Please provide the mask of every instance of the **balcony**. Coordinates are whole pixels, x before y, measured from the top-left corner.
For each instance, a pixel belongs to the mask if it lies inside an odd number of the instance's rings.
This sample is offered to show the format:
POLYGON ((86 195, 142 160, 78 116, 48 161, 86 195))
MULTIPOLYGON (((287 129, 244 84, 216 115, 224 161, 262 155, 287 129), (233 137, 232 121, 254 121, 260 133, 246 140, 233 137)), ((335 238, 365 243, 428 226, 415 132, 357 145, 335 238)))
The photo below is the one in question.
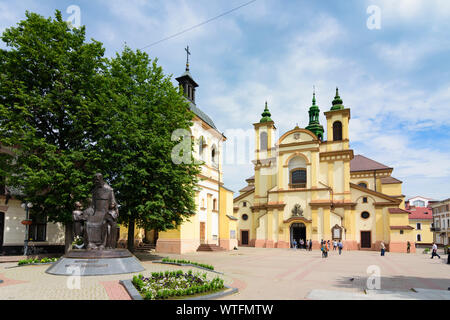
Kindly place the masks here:
POLYGON ((432 227, 429 229, 433 232, 440 232, 441 230, 441 228, 439 227, 432 227))

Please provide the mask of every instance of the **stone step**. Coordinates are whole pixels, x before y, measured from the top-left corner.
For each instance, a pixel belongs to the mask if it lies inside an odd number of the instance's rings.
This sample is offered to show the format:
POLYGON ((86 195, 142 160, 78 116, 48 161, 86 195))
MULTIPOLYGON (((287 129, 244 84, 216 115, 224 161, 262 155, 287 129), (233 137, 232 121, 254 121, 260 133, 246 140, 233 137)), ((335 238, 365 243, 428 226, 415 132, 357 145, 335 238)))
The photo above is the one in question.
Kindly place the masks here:
POLYGON ((220 247, 215 244, 202 244, 198 247, 197 251, 205 251, 209 252, 216 251, 222 251, 226 250, 220 247))

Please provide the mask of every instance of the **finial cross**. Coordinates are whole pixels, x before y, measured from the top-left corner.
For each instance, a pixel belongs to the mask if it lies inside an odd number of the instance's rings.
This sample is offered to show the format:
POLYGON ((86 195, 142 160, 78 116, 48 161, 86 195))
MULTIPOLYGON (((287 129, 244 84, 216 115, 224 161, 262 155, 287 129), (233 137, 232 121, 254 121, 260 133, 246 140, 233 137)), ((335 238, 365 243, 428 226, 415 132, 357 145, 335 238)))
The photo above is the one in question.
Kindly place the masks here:
POLYGON ((189 55, 191 55, 191 52, 189 51, 189 47, 188 45, 185 49, 185 50, 187 54, 186 70, 187 71, 189 71, 189 55))

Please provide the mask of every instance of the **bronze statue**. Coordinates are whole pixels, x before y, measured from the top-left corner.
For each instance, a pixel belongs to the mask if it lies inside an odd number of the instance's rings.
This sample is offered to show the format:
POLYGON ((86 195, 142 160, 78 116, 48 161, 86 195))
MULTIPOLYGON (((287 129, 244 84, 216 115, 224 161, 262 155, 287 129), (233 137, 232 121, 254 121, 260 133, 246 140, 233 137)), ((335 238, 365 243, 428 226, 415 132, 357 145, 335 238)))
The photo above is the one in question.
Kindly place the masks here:
POLYGON ((83 235, 88 250, 96 249, 98 250, 102 250, 106 248, 112 249, 116 247, 117 237, 117 218, 119 214, 113 190, 103 179, 102 174, 98 173, 94 177, 94 188, 91 202, 88 208, 79 214, 79 207, 74 211, 75 233, 80 232, 79 226, 77 226, 77 222, 83 220, 84 222, 84 230, 83 235))

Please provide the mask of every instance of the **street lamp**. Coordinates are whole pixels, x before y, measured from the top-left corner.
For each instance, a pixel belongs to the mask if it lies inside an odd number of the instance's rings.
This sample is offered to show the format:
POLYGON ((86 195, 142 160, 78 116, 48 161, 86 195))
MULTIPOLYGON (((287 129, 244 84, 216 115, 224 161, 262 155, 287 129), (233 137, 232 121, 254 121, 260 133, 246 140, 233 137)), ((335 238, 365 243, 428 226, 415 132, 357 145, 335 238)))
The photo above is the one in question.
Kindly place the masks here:
POLYGON ((29 202, 24 202, 26 203, 22 203, 21 206, 26 212, 26 219, 23 221, 21 222, 25 225, 26 229, 25 231, 24 250, 24 255, 26 256, 28 255, 28 251, 29 231, 29 226, 31 223, 31 221, 29 219, 29 208, 30 210, 33 206, 33 204, 29 202))

